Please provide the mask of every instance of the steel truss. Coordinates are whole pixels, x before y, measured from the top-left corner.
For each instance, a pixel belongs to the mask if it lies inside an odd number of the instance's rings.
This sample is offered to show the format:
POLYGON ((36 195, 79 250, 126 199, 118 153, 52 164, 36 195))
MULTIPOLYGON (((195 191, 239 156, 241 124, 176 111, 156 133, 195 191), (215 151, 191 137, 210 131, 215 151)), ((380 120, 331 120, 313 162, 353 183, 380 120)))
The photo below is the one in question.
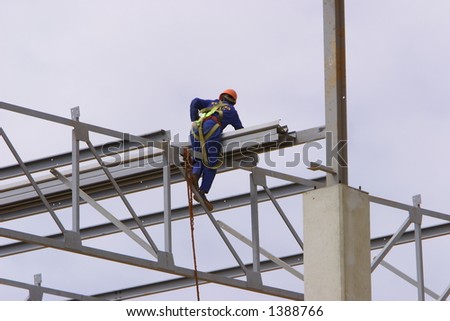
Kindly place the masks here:
MULTIPOLYGON (((0 107, 7 110, 72 127, 72 153, 51 157, 51 162, 40 160, 25 164, 2 128, 0 134, 19 165, 2 169, 1 177, 6 180, 23 176, 27 177, 28 183, 15 183, 2 189, 1 202, 2 206, 1 221, 7 221, 48 212, 60 231, 57 235, 44 237, 0 227, 0 236, 20 241, 21 242, 5 245, 1 248, 2 256, 13 255, 45 247, 58 249, 140 267, 174 274, 193 279, 194 271, 175 265, 171 248, 171 224, 173 220, 171 205, 170 185, 184 179, 184 168, 179 156, 184 144, 170 144, 170 138, 165 131, 141 137, 118 132, 79 122, 79 110, 72 111, 73 116, 71 120, 0 102, 0 107), (124 233, 146 250, 154 259, 143 259, 83 246, 83 240, 87 238, 85 229, 80 229, 79 208, 81 200, 89 204, 111 222, 108 226, 93 227, 91 231, 97 231, 87 237, 97 237, 105 235, 104 228, 108 229, 111 233, 124 233), (126 194, 155 187, 164 187, 164 212, 160 217, 160 221, 164 226, 164 250, 159 249, 147 230, 144 218, 138 216, 127 199, 126 194), (109 149, 94 146, 88 137, 92 131, 117 138, 121 138, 119 152, 126 153, 133 149, 147 149, 145 155, 134 156, 120 162, 120 167, 105 160, 113 152, 109 149), (98 200, 111 197, 120 197, 133 218, 124 223, 99 204, 98 200), (68 206, 72 207, 72 229, 66 228, 58 218, 54 211, 68 206), (37 180, 32 175, 44 171, 53 174, 37 180), (80 168, 80 163, 92 161, 96 164, 80 168), (80 142, 85 142, 88 148, 80 151, 80 142), (74 164, 68 173, 61 173, 70 164, 74 164), (139 229, 145 239, 135 234, 134 229, 139 229), (145 166, 140 166, 143 160, 147 162, 145 166), (143 183, 142 176, 147 179, 143 183)), ((323 127, 316 128, 298 133, 289 133, 276 122, 267 124, 224 135, 225 163, 239 168, 255 164, 256 154, 275 149, 306 143, 312 136, 314 140, 323 138, 323 127), (242 139, 245 135, 244 145, 242 139)), ((204 282, 212 282, 298 300, 303 298, 302 294, 262 285, 260 271, 255 272, 245 265, 212 213, 202 209, 208 216, 247 278, 247 282, 211 273, 199 272, 197 277, 204 282)), ((321 180, 309 180, 271 171, 268 175, 288 178, 297 184, 279 189, 282 196, 318 187, 324 185, 321 180)), ((27 287, 35 293, 38 289, 46 293, 51 293, 46 289, 31 285, 27 287)), ((244 195, 244 200, 237 198, 236 206, 242 206, 248 197, 244 195)), ((66 295, 70 298, 83 298, 88 296, 66 295)), ((274 201, 274 194, 267 190, 267 195, 274 201)), ((186 209, 182 209, 180 218, 186 217, 186 209)), ((225 165, 221 171, 235 169, 225 165)), ((20 284, 18 283, 2 281, 5 285, 20 284)), ((284 218, 290 229, 295 232, 288 220, 284 218)), ((114 146, 113 142, 104 146, 114 146)), ((255 203, 255 195, 250 202, 255 203)))
MULTIPOLYGON (((15 158, 18 165, 1 168, 0 176, 3 181, 25 177, 27 182, 16 182, 0 187, 0 223, 49 212, 60 232, 52 235, 41 236, 0 227, 0 236, 19 241, 0 247, 0 258, 46 248, 52 248, 180 276, 175 279, 104 293, 86 295, 42 287, 40 283, 33 285, 0 278, 0 284, 27 289, 30 293, 29 300, 40 300, 45 292, 76 300, 123 300, 182 288, 194 285, 194 270, 174 265, 171 229, 172 222, 188 218, 188 207, 171 209, 171 185, 183 181, 185 173, 180 154, 186 143, 171 142, 170 132, 164 130, 142 136, 136 136, 80 122, 78 110, 72 110, 72 120, 1 102, 0 108, 6 110, 72 127, 72 152, 30 162, 24 163, 4 130, 0 128, 0 135, 15 158), (149 258, 140 258, 94 248, 83 245, 84 240, 115 234, 124 233, 149 253, 149 258), (153 188, 164 188, 164 211, 138 216, 125 195, 153 188), (80 229, 80 206, 86 202, 108 219, 109 223, 80 229), (112 197, 121 198, 132 218, 119 220, 97 202, 112 197), (159 224, 164 224, 164 249, 158 248, 147 228, 159 224), (95 147, 88 137, 91 132, 112 136, 120 140, 95 147), (72 207, 72 228, 66 228, 57 217, 55 210, 72 207), (112 162, 107 158, 118 154, 128 156, 112 162), (50 173, 38 179, 32 177, 37 173, 50 173), (88 148, 80 150, 80 142, 85 142, 88 148), (139 230, 144 238, 136 234, 134 230, 139 230)), ((290 221, 277 200, 326 186, 326 178, 306 179, 256 166, 258 154, 274 150, 296 146, 324 139, 325 134, 323 126, 290 133, 276 121, 266 124, 224 134, 225 165, 220 169, 219 173, 231 170, 244 170, 249 172, 250 193, 213 201, 216 213, 244 206, 250 206, 251 212, 252 236, 248 238, 223 222, 216 220, 213 214, 199 204, 194 209, 196 216, 207 216, 238 264, 234 268, 198 273, 200 284, 215 283, 294 300, 303 300, 303 294, 262 284, 261 273, 280 268, 302 280, 304 276, 293 267, 303 264, 303 243, 298 230, 290 221), (271 202, 298 245, 298 254, 280 258, 260 247, 258 203, 271 202), (249 264, 243 261, 234 248, 228 236, 233 237, 252 248, 253 260, 249 264), (286 185, 270 188, 267 183, 267 176, 289 181, 286 185), (269 260, 260 261, 261 255, 269 260)), ((382 249, 372 262, 373 272, 380 264, 418 288, 418 300, 424 300, 426 294, 437 300, 446 300, 450 292, 449 287, 440 295, 425 287, 423 273, 422 240, 450 234, 450 223, 425 228, 421 226, 423 215, 449 221, 449 215, 420 208, 420 196, 414 196, 412 206, 376 197, 370 195, 370 202, 407 211, 409 216, 395 234, 372 240, 372 250, 382 249), (388 252, 396 245, 414 241, 416 248, 417 279, 408 276, 384 260, 388 252), (405 232, 414 223, 414 232, 405 232)), ((313 166, 315 170, 329 171, 327 167, 313 166)))
MULTIPOLYGON (((184 180, 185 174, 179 151, 186 145, 171 141, 170 131, 160 131, 143 136, 137 136, 81 122, 79 108, 74 108, 70 119, 6 103, 0 102, 0 109, 48 121, 72 128, 72 152, 25 163, 2 128, 0 135, 19 165, 0 169, 0 179, 6 183, 0 186, 0 223, 48 213, 59 231, 53 235, 41 236, 0 227, 0 237, 13 239, 19 242, 0 246, 0 256, 4 257, 41 249, 47 247, 168 273, 179 278, 98 294, 84 295, 42 287, 39 279, 32 285, 0 278, 0 284, 27 289, 30 294, 28 300, 41 300, 44 293, 53 294, 76 300, 122 300, 193 286, 194 270, 174 265, 172 246, 172 222, 187 218, 188 208, 171 209, 171 186, 184 180), (85 246, 83 241, 122 232, 145 250, 146 258, 135 257, 85 246), (163 188, 163 211, 139 216, 128 201, 128 194, 155 188, 163 188), (110 223, 84 228, 80 228, 80 206, 87 202, 106 218, 110 223), (113 197, 120 198, 132 218, 119 220, 98 202, 113 197), (68 207, 72 208, 72 227, 67 229, 54 212, 68 207), (109 136, 117 140, 101 146, 94 146, 90 139, 91 132, 109 136), (164 224, 164 242, 156 242, 147 229, 155 224, 164 224), (124 156, 118 161, 110 161, 117 155, 124 156), (27 182, 17 182, 17 178, 26 178, 27 182), (38 179, 34 178, 37 173, 45 175, 38 179), (88 147, 80 150, 80 143, 88 147), (163 243, 161 250, 157 245, 163 243)), ((249 179, 250 192, 214 202, 215 212, 211 213, 201 206, 195 206, 195 216, 206 215, 236 261, 237 266, 226 269, 197 273, 201 284, 211 282, 295 300, 302 300, 304 294, 263 285, 261 273, 282 268, 301 280, 303 276, 294 266, 303 264, 301 232, 290 221, 279 204, 278 199, 303 193, 309 190, 337 184, 348 184, 347 152, 345 38, 344 0, 323 0, 325 89, 325 126, 295 132, 291 132, 274 122, 224 135, 225 166, 218 171, 245 170, 250 172, 249 179), (338 150, 330 165, 311 164, 310 169, 326 172, 326 177, 307 179, 257 167, 257 155, 273 150, 301 145, 324 139, 338 150), (298 246, 298 254, 280 258, 260 247, 258 206, 262 202, 271 202, 298 246), (215 219, 214 213, 249 205, 253 235, 248 238, 226 224, 215 219), (252 262, 245 263, 234 249, 228 235, 252 247, 252 262), (273 177, 290 182, 283 186, 269 188, 266 177, 273 177), (266 256, 267 261, 260 261, 260 255, 266 256)), ((450 293, 450 284, 441 295, 425 287, 423 267, 422 243, 425 239, 449 235, 450 223, 426 228, 422 226, 423 215, 449 221, 449 215, 420 208, 420 196, 413 197, 413 206, 371 196, 370 202, 406 211, 409 216, 394 234, 371 240, 372 250, 381 250, 372 261, 372 271, 381 265, 417 287, 419 301, 425 299, 425 293, 437 300, 447 300, 450 293), (416 278, 407 275, 383 259, 395 245, 415 242, 416 278), (411 224, 415 227, 413 232, 406 231, 411 224)))

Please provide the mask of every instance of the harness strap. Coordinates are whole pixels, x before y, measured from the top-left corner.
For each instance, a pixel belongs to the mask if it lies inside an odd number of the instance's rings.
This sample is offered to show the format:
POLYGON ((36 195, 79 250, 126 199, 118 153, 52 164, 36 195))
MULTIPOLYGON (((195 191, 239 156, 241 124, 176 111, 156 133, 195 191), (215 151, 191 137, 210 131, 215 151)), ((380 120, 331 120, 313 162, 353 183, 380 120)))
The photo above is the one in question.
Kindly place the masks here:
POLYGON ((200 141, 200 145, 202 154, 202 160, 205 165, 211 168, 217 168, 221 166, 221 164, 214 167, 210 167, 208 157, 206 145, 206 141, 221 127, 221 121, 223 117, 222 107, 226 105, 222 102, 218 102, 212 106, 200 110, 201 115, 199 119, 192 123, 192 127, 191 132, 196 140, 200 141), (203 125, 205 121, 210 119, 214 120, 216 123, 209 131, 205 136, 203 130, 203 125), (217 112, 218 116, 213 115, 217 112), (198 134, 194 131, 197 129, 198 134))

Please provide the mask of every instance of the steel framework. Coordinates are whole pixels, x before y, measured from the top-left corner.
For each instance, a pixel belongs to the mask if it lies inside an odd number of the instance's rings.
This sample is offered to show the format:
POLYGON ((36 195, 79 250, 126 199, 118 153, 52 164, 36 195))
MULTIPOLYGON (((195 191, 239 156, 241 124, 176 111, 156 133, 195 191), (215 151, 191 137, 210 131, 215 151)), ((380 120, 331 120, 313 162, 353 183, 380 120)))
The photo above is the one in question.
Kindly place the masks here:
MULTIPOLYGON (((72 152, 25 163, 5 131, 0 128, 0 135, 18 164, 0 169, 0 202, 0 223, 38 215, 50 215, 59 232, 44 236, 0 227, 0 237, 17 241, 0 246, 0 258, 48 248, 99 258, 144 269, 149 269, 177 276, 171 279, 103 293, 80 294, 43 287, 40 276, 35 275, 35 285, 0 278, 0 284, 26 289, 29 293, 28 300, 41 300, 44 294, 52 294, 76 300, 124 300, 194 286, 195 270, 175 264, 172 246, 172 222, 188 218, 188 207, 172 208, 172 185, 183 181, 186 175, 180 152, 187 145, 173 140, 169 131, 162 130, 147 135, 137 136, 81 122, 79 108, 74 108, 70 119, 6 103, 0 101, 0 109, 66 126, 72 129, 72 152), (138 257, 87 246, 84 241, 118 233, 126 235, 145 251, 145 257, 138 257), (163 190, 163 210, 139 216, 128 199, 129 194, 159 188, 163 190), (109 223, 85 227, 80 226, 80 204, 88 204, 106 218, 109 223), (109 198, 119 198, 132 218, 119 219, 99 202, 109 198), (117 140, 100 146, 94 146, 90 138, 92 132, 109 136, 117 140), (72 208, 72 226, 68 229, 55 212, 65 208, 72 208), (163 240, 155 241, 155 236, 148 232, 150 226, 163 225, 163 240), (80 143, 84 143, 88 148, 80 149, 80 143)), ((250 193, 214 200, 214 214, 200 204, 194 208, 196 217, 205 214, 237 264, 233 267, 209 271, 199 271, 197 275, 200 283, 214 283, 294 300, 303 300, 303 293, 265 285, 261 273, 282 268, 302 281, 303 275, 295 266, 303 264, 301 231, 289 219, 278 200, 334 184, 348 184, 347 147, 344 0, 323 0, 325 77, 325 126, 291 132, 277 121, 224 134, 224 166, 218 171, 244 170, 249 172, 250 193), (310 169, 325 172, 326 176, 308 179, 258 167, 257 155, 271 151, 306 144, 325 139, 331 145, 333 153, 327 155, 327 166, 311 162, 310 169), (290 256, 276 255, 260 247, 259 204, 263 202, 271 202, 296 243, 298 251, 290 256), (225 223, 216 219, 215 213, 245 206, 250 206, 251 238, 247 237, 225 223), (245 262, 236 250, 229 236, 252 248, 252 262, 245 262), (276 178, 289 183, 276 187, 268 187, 267 178, 276 178), (261 261, 261 255, 268 259, 261 261)), ((372 271, 381 265, 418 288, 418 300, 425 300, 425 294, 437 300, 447 300, 450 293, 450 284, 441 295, 424 286, 422 242, 427 239, 450 234, 450 215, 420 208, 420 195, 413 198, 413 205, 404 204, 370 195, 370 203, 406 211, 407 218, 394 234, 371 239, 371 249, 379 251, 372 261, 372 271), (394 245, 415 242, 416 278, 409 276, 384 260, 394 245), (423 215, 443 220, 445 224, 423 228, 422 223, 423 215), (414 232, 406 231, 413 224, 414 232)))
MULTIPOLYGON (((183 288, 194 284, 194 270, 173 264, 171 222, 188 218, 188 207, 171 209, 171 185, 184 181, 184 169, 180 151, 187 143, 171 142, 168 130, 141 136, 135 136, 83 123, 76 119, 67 119, 0 102, 0 108, 6 110, 69 126, 73 129, 73 152, 24 163, 4 130, 0 128, 0 135, 17 161, 17 165, 1 168, 0 176, 3 182, 15 181, 1 186, 0 195, 0 221, 4 222, 49 213, 60 232, 52 235, 42 236, 0 227, 0 236, 19 241, 0 246, 0 256, 5 257, 46 248, 51 248, 113 261, 146 269, 151 269, 179 276, 178 278, 105 293, 81 294, 43 287, 40 283, 33 285, 0 278, 0 284, 27 289, 30 293, 29 300, 42 299, 43 293, 54 294, 76 300, 123 300, 183 288), (118 233, 126 234, 149 254, 147 258, 134 257, 83 245, 83 241, 118 233), (164 211, 138 216, 128 200, 126 195, 144 190, 163 188, 164 211), (81 228, 79 205, 87 202, 110 222, 105 224, 81 228), (120 220, 99 204, 100 200, 115 197, 122 200, 132 217, 120 220), (93 131, 121 139, 99 146, 94 146, 88 137, 93 131), (72 207, 72 227, 67 229, 54 212, 66 207, 72 207), (156 242, 146 229, 151 226, 164 224, 164 242, 156 242), (87 143, 88 148, 79 150, 80 141, 87 143), (111 160, 111 155, 120 155, 127 157, 111 160), (157 248, 157 243, 164 243, 164 249, 157 248), (137 235, 136 230, 140 230, 142 236, 137 235)), ((195 207, 195 216, 206 215, 236 261, 236 267, 206 272, 199 271, 198 276, 200 283, 215 283, 295 300, 303 300, 303 294, 262 284, 261 273, 275 269, 282 269, 302 280, 304 276, 293 267, 303 264, 301 231, 292 224, 280 205, 278 199, 299 194, 312 189, 325 187, 326 178, 306 179, 256 166, 256 155, 281 148, 288 148, 325 139, 325 128, 321 126, 306 130, 290 132, 276 121, 270 123, 224 134, 225 165, 218 173, 231 170, 244 170, 249 172, 250 193, 214 201, 215 213, 250 205, 252 230, 251 238, 246 237, 227 224, 215 219, 214 214, 199 205, 195 207), (258 203, 271 202, 298 244, 299 253, 281 258, 260 247, 259 238, 258 203), (253 262, 245 263, 233 246, 229 235, 252 248, 253 262), (288 184, 270 188, 265 180, 270 177, 286 180, 288 184), (268 259, 262 262, 261 255, 268 259)), ((408 217, 395 234, 372 240, 372 250, 381 249, 372 262, 372 271, 381 265, 417 287, 420 301, 427 294, 435 299, 444 300, 448 298, 450 289, 439 295, 425 287, 423 275, 422 240, 450 234, 450 223, 425 228, 421 228, 422 216, 428 216, 450 222, 450 215, 420 208, 420 196, 414 196, 412 205, 403 204, 370 195, 370 202, 407 211, 408 217), (410 277, 383 260, 394 245, 414 242, 416 250, 417 279, 410 277), (414 232, 406 232, 410 224, 414 224, 414 232)))

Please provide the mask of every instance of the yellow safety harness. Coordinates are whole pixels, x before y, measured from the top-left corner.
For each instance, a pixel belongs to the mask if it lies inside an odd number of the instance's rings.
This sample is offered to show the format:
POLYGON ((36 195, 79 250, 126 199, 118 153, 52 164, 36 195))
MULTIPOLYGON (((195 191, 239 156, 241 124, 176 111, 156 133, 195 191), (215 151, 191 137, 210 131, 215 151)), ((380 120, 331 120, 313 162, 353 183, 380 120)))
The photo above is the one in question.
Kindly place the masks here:
POLYGON ((223 162, 219 162, 219 164, 213 167, 209 165, 208 155, 205 142, 221 127, 221 123, 223 115, 223 108, 227 105, 221 101, 214 103, 211 106, 200 110, 200 115, 199 119, 193 122, 191 132, 195 139, 199 141, 200 143, 202 158, 204 165, 210 168, 217 168, 221 166, 223 162), (216 123, 209 131, 205 136, 203 130, 203 125, 205 121, 210 119, 214 119, 216 123), (214 115, 216 112, 218 116, 214 115))

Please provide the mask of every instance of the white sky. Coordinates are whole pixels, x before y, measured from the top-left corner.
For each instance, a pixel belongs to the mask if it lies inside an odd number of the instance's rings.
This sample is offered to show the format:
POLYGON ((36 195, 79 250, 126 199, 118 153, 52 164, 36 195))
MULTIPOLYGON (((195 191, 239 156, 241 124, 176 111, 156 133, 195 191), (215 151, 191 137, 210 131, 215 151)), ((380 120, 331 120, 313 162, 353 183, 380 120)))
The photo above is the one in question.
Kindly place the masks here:
MULTIPOLYGON (((69 1, 65 0, 43 1, 0 0, 0 100, 6 102, 70 118, 70 107, 81 106, 81 121, 139 135, 161 129, 170 129, 172 133, 187 137, 189 126, 188 106, 193 97, 215 98, 223 88, 233 87, 239 92, 238 107, 244 127, 279 119, 293 131, 324 125, 322 0, 255 0, 239 1, 197 0, 69 1)), ((423 207, 446 213, 450 212, 446 186, 450 171, 450 153, 446 147, 449 134, 450 39, 450 2, 446 0, 346 0, 348 129, 349 143, 349 185, 362 188, 374 195, 410 204, 412 195, 422 193, 423 207)), ((102 273, 109 274, 101 282, 116 282, 111 289, 149 282, 153 276, 131 272, 124 277, 123 266, 95 265, 82 272, 77 268, 89 259, 48 251, 49 259, 43 260, 42 251, 26 255, 25 259, 13 258, 2 259, 1 277, 32 283, 32 274, 44 273, 44 285, 86 294, 109 290, 107 284, 92 288, 87 286, 102 273)), ((70 131, 48 123, 0 110, 0 125, 8 135, 25 161, 70 151, 70 131)), ((443 273, 450 268, 450 260, 442 256, 450 244, 450 240, 446 237, 425 244, 425 284, 439 293, 450 283, 450 278, 443 273)), ((374 282, 374 299, 416 299, 416 291, 395 276, 380 273, 374 282), (383 282, 394 282, 392 291, 381 286, 383 282)), ((379 213, 372 221, 380 235, 395 232, 405 215, 379 213)), ((205 299, 234 299, 236 294, 206 285, 202 290, 205 299)), ((217 198, 234 183, 218 177, 210 197, 217 198)), ((200 261, 214 260, 206 246, 208 235, 199 236, 200 261)), ((0 141, 0 167, 14 163, 5 145, 0 141)), ((406 262, 393 256, 391 261, 414 275, 414 258, 406 262)), ((194 290, 165 294, 160 299, 194 298, 194 290)), ((23 298, 23 293, 13 294, 2 287, 0 291, 0 299, 23 298)), ((285 255, 294 253, 275 242, 267 244, 285 255)), ((298 203, 287 202, 294 221, 298 203)), ((274 273, 272 279, 291 287, 290 279, 284 280, 274 273)), ((238 293, 247 299, 262 299, 258 295, 238 293)), ((230 215, 230 221, 240 225, 239 216, 230 215)), ((153 208, 142 206, 143 213, 153 212, 153 208)), ((296 169, 276 169, 296 173, 296 169)), ((196 230, 201 232, 201 219, 196 230)))

